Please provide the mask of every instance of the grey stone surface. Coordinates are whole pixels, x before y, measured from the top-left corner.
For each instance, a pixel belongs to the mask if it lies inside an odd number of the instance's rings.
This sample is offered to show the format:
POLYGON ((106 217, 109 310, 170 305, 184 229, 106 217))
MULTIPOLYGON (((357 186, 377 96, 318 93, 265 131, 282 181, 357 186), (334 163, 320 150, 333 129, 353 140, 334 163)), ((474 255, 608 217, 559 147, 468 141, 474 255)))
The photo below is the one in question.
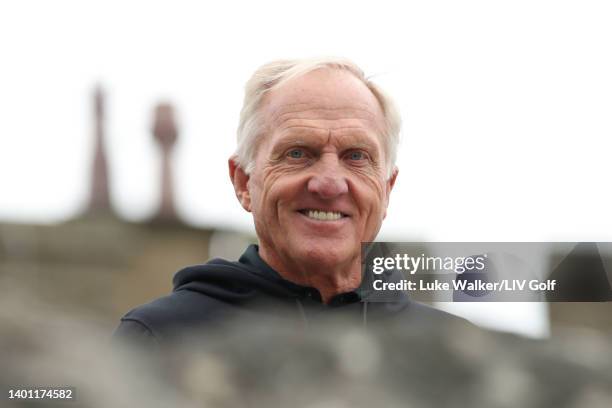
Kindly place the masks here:
MULTIPOLYGON (((612 341, 596 331, 565 331, 552 340, 534 340, 462 326, 439 327, 431 331, 402 326, 347 327, 340 321, 330 321, 314 329, 301 330, 254 320, 238 323, 227 330, 194 334, 190 344, 151 359, 144 358, 140 350, 120 347, 109 348, 109 329, 93 316, 71 315, 31 298, 14 283, 5 280, 1 281, 0 312, 0 386, 49 385, 70 385, 76 387, 77 400, 71 407, 306 407, 313 408, 338 407, 612 407, 612 341)), ((4 399, 2 406, 29 406, 4 399)), ((31 406, 58 406, 36 401, 31 406)))

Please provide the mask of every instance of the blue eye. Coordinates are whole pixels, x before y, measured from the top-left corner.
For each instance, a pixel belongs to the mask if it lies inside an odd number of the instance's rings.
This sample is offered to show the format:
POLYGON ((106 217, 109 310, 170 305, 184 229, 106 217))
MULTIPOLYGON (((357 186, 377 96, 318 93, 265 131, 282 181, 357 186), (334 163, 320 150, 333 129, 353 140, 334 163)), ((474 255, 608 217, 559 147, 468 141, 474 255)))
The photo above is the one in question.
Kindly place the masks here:
POLYGON ((348 158, 351 160, 357 161, 365 159, 365 155, 363 152, 359 151, 354 151, 349 153, 348 158))
POLYGON ((305 156, 303 150, 299 149, 293 149, 288 152, 288 156, 294 159, 299 159, 305 156))

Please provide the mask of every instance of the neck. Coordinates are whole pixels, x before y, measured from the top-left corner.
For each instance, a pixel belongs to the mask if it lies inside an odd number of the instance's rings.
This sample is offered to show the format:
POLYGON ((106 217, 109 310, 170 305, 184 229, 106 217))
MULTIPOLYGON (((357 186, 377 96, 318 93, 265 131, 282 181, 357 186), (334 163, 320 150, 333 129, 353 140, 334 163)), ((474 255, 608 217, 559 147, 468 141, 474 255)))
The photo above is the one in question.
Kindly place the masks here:
POLYGON ((259 254, 262 259, 285 279, 301 286, 306 286, 316 288, 321 295, 323 303, 328 304, 334 296, 343 293, 349 292, 357 288, 361 282, 361 263, 359 257, 355 257, 345 262, 337 263, 331 265, 319 262, 313 262, 299 263, 291 259, 283 260, 272 251, 268 250, 265 246, 260 246, 259 250, 259 254))

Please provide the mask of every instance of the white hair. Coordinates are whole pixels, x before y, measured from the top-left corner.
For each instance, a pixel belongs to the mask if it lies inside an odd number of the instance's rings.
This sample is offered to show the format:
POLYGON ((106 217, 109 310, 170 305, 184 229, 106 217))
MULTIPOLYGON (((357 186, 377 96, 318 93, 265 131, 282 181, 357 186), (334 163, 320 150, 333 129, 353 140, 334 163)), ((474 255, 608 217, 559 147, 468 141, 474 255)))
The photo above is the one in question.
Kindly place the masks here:
POLYGON ((401 125, 401 119, 393 101, 385 92, 367 78, 359 67, 348 59, 333 57, 326 57, 313 59, 276 60, 266 64, 257 69, 245 86, 245 95, 237 133, 237 147, 234 154, 236 161, 248 175, 254 170, 256 150, 263 132, 265 123, 260 111, 262 100, 266 93, 287 81, 318 69, 326 68, 346 70, 362 81, 374 95, 377 99, 384 115, 385 128, 382 137, 387 166, 386 171, 387 177, 390 177, 394 169, 401 125))

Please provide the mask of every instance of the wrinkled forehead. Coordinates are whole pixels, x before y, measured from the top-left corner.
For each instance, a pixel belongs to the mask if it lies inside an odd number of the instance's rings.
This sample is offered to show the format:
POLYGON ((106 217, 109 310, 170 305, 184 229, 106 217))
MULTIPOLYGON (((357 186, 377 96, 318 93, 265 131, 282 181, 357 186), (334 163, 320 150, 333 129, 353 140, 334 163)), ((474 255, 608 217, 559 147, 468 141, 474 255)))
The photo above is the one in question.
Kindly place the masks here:
POLYGON ((357 123, 361 126, 368 127, 375 133, 381 135, 384 131, 384 116, 379 101, 364 83, 348 71, 336 69, 320 69, 289 80, 270 91, 262 100, 261 113, 268 129, 273 130, 285 127, 295 120, 307 120, 329 121, 330 126, 344 126, 357 123))

